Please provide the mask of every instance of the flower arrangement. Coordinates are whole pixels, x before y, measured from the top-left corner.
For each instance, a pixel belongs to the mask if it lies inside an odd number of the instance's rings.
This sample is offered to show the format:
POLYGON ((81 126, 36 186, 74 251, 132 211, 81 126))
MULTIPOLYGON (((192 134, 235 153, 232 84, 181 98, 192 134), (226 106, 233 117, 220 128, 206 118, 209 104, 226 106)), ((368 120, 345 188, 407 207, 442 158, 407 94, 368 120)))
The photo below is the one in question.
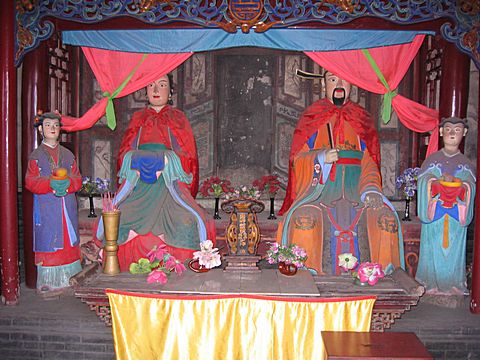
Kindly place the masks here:
POLYGON ((275 197, 275 196, 280 188, 280 182, 278 178, 278 175, 272 174, 274 175, 267 175, 253 181, 252 186, 263 192, 268 194, 270 198, 275 197))
POLYGON ((294 244, 290 244, 286 246, 280 245, 278 243, 274 242, 267 251, 266 255, 266 259, 269 264, 284 262, 286 264, 294 264, 297 268, 301 268, 305 266, 304 264, 308 257, 307 258, 306 250, 294 244))
POLYGON ((168 276, 173 272, 179 275, 183 273, 186 269, 184 265, 167 251, 165 245, 159 245, 161 246, 156 246, 147 254, 147 258, 142 258, 138 260, 138 262, 130 264, 129 271, 133 274, 148 274, 147 279, 147 283, 157 283, 166 284, 168 281, 168 276))
POLYGON ((201 250, 193 253, 193 258, 199 261, 199 265, 207 269, 210 269, 221 265, 221 258, 218 252, 218 248, 213 248, 213 242, 210 240, 206 240, 200 243, 201 250))
POLYGON ((108 179, 96 178, 94 181, 91 177, 85 176, 82 180, 82 186, 81 191, 85 193, 89 196, 92 196, 102 194, 108 191, 110 186, 110 180, 108 179))
POLYGON ((420 168, 416 167, 414 168, 409 168, 405 169, 401 175, 397 177, 396 182, 396 186, 399 190, 403 188, 403 192, 407 198, 413 198, 417 189, 417 181, 418 175, 420 168))
POLYGON ((244 198, 255 199, 259 199, 261 195, 261 191, 257 188, 252 186, 253 187, 248 187, 244 185, 242 185, 237 188, 233 189, 233 191, 232 191, 226 195, 226 199, 244 198))
POLYGON ((224 194, 226 194, 235 191, 231 186, 231 182, 225 179, 221 179, 215 175, 204 180, 199 190, 200 193, 205 197, 212 195, 216 198, 220 198, 224 194))
POLYGON ((376 284, 379 280, 385 276, 384 272, 382 268, 381 264, 368 262, 363 262, 359 264, 357 258, 353 254, 349 253, 343 253, 338 256, 338 266, 342 268, 344 272, 349 273, 351 272, 352 276, 362 284, 367 283, 372 286, 376 284))

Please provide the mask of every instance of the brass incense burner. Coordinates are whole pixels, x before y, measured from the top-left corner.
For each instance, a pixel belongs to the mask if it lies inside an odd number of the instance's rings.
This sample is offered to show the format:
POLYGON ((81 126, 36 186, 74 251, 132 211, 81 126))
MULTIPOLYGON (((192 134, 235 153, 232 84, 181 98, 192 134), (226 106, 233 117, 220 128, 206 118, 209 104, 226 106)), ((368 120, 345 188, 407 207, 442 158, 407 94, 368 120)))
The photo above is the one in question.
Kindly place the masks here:
POLYGON ((119 211, 109 211, 107 212, 103 212, 102 216, 104 227, 105 240, 104 253, 105 259, 103 269, 103 273, 109 275, 116 275, 120 273, 120 269, 119 262, 117 254, 118 250, 118 243, 117 245, 120 216, 121 212, 119 211))

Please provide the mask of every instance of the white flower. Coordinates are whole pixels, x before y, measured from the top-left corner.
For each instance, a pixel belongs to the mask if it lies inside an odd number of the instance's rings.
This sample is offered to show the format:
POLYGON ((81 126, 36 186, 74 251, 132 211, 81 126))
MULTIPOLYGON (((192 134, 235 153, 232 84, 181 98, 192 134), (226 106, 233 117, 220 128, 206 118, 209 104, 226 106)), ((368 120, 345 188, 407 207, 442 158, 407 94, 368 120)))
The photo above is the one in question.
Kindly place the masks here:
POLYGON ((213 242, 210 240, 206 240, 200 243, 201 250, 193 253, 193 258, 199 260, 199 265, 203 266, 208 269, 210 269, 221 265, 221 257, 218 252, 218 248, 213 248, 213 242))
POLYGON ((351 253, 343 253, 338 256, 339 264, 337 265, 341 267, 346 271, 353 269, 357 265, 358 261, 358 259, 351 253))
POLYGON ((206 240, 202 242, 201 241, 200 246, 202 251, 212 251, 213 247, 213 242, 210 240, 206 240))

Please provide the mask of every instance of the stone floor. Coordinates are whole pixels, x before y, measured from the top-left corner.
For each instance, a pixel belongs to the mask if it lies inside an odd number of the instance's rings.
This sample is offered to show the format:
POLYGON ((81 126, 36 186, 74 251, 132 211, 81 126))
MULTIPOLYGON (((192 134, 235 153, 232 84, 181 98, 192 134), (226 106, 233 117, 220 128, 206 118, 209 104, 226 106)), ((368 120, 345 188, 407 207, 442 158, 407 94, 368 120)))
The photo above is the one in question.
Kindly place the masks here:
MULTIPOLYGON (((111 328, 106 327, 87 306, 70 294, 55 300, 44 300, 37 296, 34 291, 22 285, 19 304, 15 306, 0 306, 0 359, 113 359, 114 355, 111 328)), ((480 359, 480 315, 474 315, 469 312, 467 298, 463 307, 454 309, 439 307, 421 300, 419 304, 403 315, 401 319, 397 319, 390 331, 414 331, 435 358, 447 360, 460 359, 480 359)))

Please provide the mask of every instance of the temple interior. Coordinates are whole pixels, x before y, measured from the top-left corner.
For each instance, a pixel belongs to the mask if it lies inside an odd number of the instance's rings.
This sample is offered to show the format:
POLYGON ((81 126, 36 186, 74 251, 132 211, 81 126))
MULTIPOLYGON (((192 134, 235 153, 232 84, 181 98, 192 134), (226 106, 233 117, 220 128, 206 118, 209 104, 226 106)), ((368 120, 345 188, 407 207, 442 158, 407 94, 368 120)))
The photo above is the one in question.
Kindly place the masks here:
POLYGON ((479 359, 480 247, 479 192, 474 189, 479 172, 480 46, 479 38, 480 8, 478 2, 384 1, 186 1, 135 0, 49 1, 19 0, 0 4, 1 44, 2 125, 0 129, 0 250, 2 306, 0 310, 0 347, 7 358, 158 358, 267 359, 327 358, 335 352, 357 355, 368 345, 368 354, 381 353, 384 358, 408 354, 408 358, 479 359), (193 131, 200 187, 215 178, 226 181, 237 193, 190 194, 188 184, 196 159, 189 159, 188 132, 179 114, 184 114, 193 131), (417 194, 408 195, 398 180, 407 171, 430 161, 435 163, 414 179, 417 194), (349 96, 337 103, 326 92, 327 72, 341 84, 332 93, 353 84, 349 96), (163 79, 171 98, 156 108, 147 87, 163 79), (279 191, 243 194, 268 175, 279 179, 279 191), (440 282, 460 274, 461 279, 447 291, 418 277, 433 269, 440 282), (85 178, 109 180, 109 190, 85 191, 85 178), (295 248, 296 261, 281 261, 275 251, 287 245, 295 248), (155 138, 141 143, 142 131, 157 116, 155 138), (425 254, 447 259, 434 265, 425 265, 425 254), (456 166, 454 174, 435 174, 438 168, 456 166), (349 269, 350 256, 361 252, 365 255, 349 269), (449 259, 447 254, 457 241, 466 241, 449 259), (373 126, 362 124, 364 112, 371 115, 373 126), (123 141, 127 131, 136 132, 126 147, 123 141), (54 129, 47 138, 46 126, 58 127, 58 140, 54 129), (321 113, 307 112, 324 101, 321 113), (432 154, 446 161, 440 166, 431 159, 432 154), (73 254, 79 258, 68 262, 60 257, 73 254), (134 116, 142 125, 131 131, 134 116), (112 211, 117 222, 106 225, 112 211), (422 181, 433 173, 436 183, 422 181), (114 79, 116 73, 125 73, 126 78, 114 79), (119 68, 129 60, 132 69, 119 68), (364 279, 363 266, 372 272, 364 279), (47 178, 41 172, 53 167, 47 178), (57 178, 59 168, 68 174, 57 178), (108 63, 118 56, 119 65, 108 63), (298 69, 311 75, 298 76, 298 69))

